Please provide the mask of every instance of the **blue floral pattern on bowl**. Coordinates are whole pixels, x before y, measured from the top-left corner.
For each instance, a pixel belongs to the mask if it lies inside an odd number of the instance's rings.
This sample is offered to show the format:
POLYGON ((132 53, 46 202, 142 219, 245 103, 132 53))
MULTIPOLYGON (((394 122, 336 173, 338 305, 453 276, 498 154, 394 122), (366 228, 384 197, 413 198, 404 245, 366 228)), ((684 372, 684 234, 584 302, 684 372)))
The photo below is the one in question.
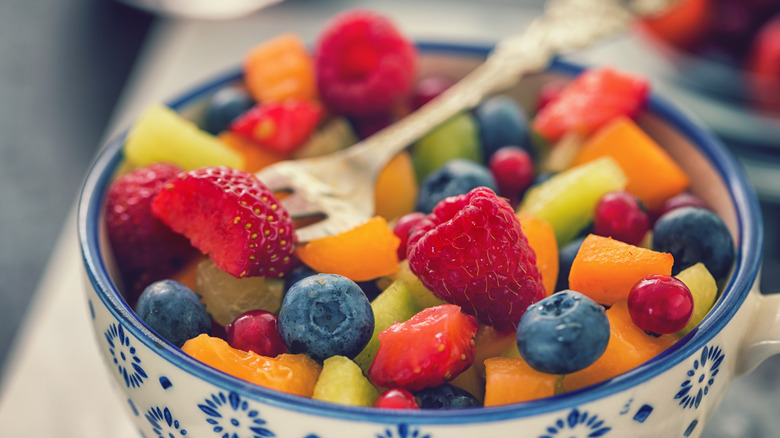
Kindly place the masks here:
POLYGON ((227 396, 223 391, 203 400, 205 401, 197 406, 207 415, 206 422, 213 426, 213 431, 223 438, 236 438, 248 436, 252 438, 272 437, 277 436, 265 426, 267 422, 259 416, 259 411, 250 407, 248 402, 244 400, 235 392, 230 392, 227 396))
POLYGON ((113 359, 113 362, 128 388, 135 388, 140 387, 148 376, 141 364, 141 360, 137 355, 136 349, 130 342, 130 338, 126 334, 121 324, 112 323, 104 334, 109 347, 109 351, 113 359))
POLYGON ((694 360, 692 366, 686 373, 687 379, 681 383, 681 388, 673 398, 679 400, 679 404, 684 409, 691 408, 698 409, 702 400, 709 392, 712 385, 713 385, 725 355, 719 346, 710 346, 704 345, 698 358, 694 360))
POLYGON ((599 418, 599 416, 591 414, 586 411, 581 411, 577 408, 573 408, 565 418, 558 418, 553 425, 549 426, 545 433, 538 438, 595 438, 607 435, 613 429, 606 425, 604 420, 599 418))
POLYGON ((415 427, 411 427, 404 423, 399 423, 395 429, 391 428, 385 429, 384 433, 376 435, 376 438, 431 438, 431 435, 422 433, 419 429, 415 427))
POLYGON ((187 435, 187 431, 180 424, 178 420, 173 417, 168 407, 161 408, 159 407, 153 407, 148 410, 145 416, 152 426, 154 432, 158 438, 174 438, 187 435))

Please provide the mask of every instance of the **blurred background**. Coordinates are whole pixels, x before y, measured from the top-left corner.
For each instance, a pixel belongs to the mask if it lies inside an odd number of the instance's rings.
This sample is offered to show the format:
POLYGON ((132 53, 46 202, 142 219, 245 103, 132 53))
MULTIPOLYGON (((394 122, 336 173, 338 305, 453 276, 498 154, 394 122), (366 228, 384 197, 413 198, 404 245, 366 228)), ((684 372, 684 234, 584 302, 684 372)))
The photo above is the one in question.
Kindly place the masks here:
MULTIPOLYGON (((184 87, 225 67, 238 65, 239 53, 259 40, 253 38, 284 19, 310 40, 319 29, 304 25, 349 6, 368 6, 402 15, 418 8, 429 16, 431 25, 416 27, 416 36, 456 35, 461 42, 490 32, 460 32, 480 19, 489 24, 491 8, 519 10, 517 30, 542 10, 543 0, 447 0, 479 13, 470 20, 441 13, 440 1, 407 1, 289 0, 243 17, 230 19, 253 11, 252 0, 233 2, 236 9, 216 11, 215 6, 230 3, 206 0, 188 2, 198 13, 183 17, 180 10, 169 9, 159 16, 149 11, 165 1, 59 0, 0 0, 0 257, 0 373, 5 372, 13 352, 25 347, 14 343, 23 330, 36 326, 36 292, 60 233, 75 233, 75 229, 64 228, 86 169, 104 139, 145 101, 126 94, 130 90, 147 90, 146 98, 169 98, 182 89, 160 89, 151 79, 155 72, 198 70, 180 81, 170 77, 160 82, 184 87), (220 14, 221 21, 203 20, 205 13, 220 14), (240 43, 224 51, 226 41, 240 43), (168 70, 161 66, 178 65, 168 70)), ((579 61, 611 63, 648 74, 658 92, 689 109, 721 136, 744 164, 761 197, 766 232, 762 291, 780 291, 780 249, 777 225, 780 221, 780 109, 758 108, 742 87, 725 95, 707 85, 734 81, 735 60, 746 54, 747 43, 727 53, 716 41, 741 33, 755 35, 759 24, 768 21, 768 15, 749 14, 750 9, 780 7, 780 0, 685 0, 688 9, 655 27, 656 38, 645 32, 634 32, 572 57, 579 61), (718 4, 721 12, 720 33, 708 34, 697 26, 706 10, 718 4), (717 65, 730 67, 724 73, 717 65), (686 51, 699 53, 690 57, 686 51)), ((778 420, 771 415, 771 406, 780 401, 776 371, 780 371, 780 361, 773 359, 733 386, 719 415, 705 433, 705 438, 774 436, 778 420)), ((72 299, 81 300, 81 291, 73 291, 72 299)), ((780 30, 774 40, 780 46, 780 30)))
POLYGON ((0 3, 0 151, 0 363, 5 364, 9 349, 60 233, 87 168, 92 159, 152 21, 152 16, 114 1, 98 0, 5 0, 0 3))

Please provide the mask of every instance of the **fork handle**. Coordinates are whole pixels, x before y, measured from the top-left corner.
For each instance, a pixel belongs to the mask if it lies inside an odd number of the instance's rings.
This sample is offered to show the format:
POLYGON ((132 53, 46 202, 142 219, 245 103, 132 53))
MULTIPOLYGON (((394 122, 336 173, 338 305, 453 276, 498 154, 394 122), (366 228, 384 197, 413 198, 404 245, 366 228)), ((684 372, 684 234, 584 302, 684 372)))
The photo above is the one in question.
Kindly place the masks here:
MULTIPOLYGON (((342 152, 341 158, 357 168, 370 169, 376 176, 394 156, 435 127, 462 111, 476 106, 488 95, 506 90, 516 84, 525 73, 545 69, 555 54, 571 49, 585 46, 599 38, 623 29, 632 15, 624 4, 639 0, 550 0, 544 14, 533 21, 522 34, 508 37, 498 43, 485 62, 447 90, 405 118, 342 152)), ((655 9, 675 0, 655 0, 655 9)))
POLYGON ((342 158, 348 160, 352 166, 372 170, 372 174, 377 175, 393 157, 434 128, 460 112, 474 107, 482 101, 487 95, 504 90, 515 84, 523 74, 546 67, 553 55, 552 50, 542 44, 534 46, 528 44, 527 51, 502 50, 500 45, 496 47, 487 60, 458 82, 441 94, 414 112, 370 137, 344 150, 342 158))

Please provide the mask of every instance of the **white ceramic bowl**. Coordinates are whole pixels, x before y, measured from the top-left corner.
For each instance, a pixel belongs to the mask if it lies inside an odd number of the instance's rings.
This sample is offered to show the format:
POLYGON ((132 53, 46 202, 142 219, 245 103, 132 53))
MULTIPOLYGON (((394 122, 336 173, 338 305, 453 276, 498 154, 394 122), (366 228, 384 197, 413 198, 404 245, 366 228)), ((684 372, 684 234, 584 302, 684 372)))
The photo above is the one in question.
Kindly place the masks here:
MULTIPOLYGON (((78 214, 78 230, 83 259, 86 295, 98 344, 131 418, 144 437, 260 437, 331 438, 355 437, 408 438, 491 437, 517 436, 547 438, 558 437, 696 437, 719 403, 730 381, 780 349, 780 297, 762 296, 756 288, 762 249, 762 226, 756 197, 740 167, 720 143, 687 115, 654 95, 639 123, 671 153, 692 177, 692 190, 709 203, 729 227, 737 246, 735 265, 714 308, 695 331, 656 358, 624 374, 588 388, 537 401, 496 407, 451 410, 400 411, 340 406, 284 394, 247 383, 195 361, 155 334, 139 319, 125 301, 112 278, 111 258, 101 218, 105 194, 114 172, 122 160, 122 135, 108 144, 93 164, 83 187, 78 214)), ((421 71, 462 75, 472 69, 487 54, 487 47, 421 43, 421 71)), ((205 97, 226 84, 240 79, 238 71, 207 83, 168 103, 187 115, 196 115, 205 97)), ((512 93, 525 105, 544 80, 569 77, 579 70, 571 65, 556 64, 550 72, 530 76, 512 93)))

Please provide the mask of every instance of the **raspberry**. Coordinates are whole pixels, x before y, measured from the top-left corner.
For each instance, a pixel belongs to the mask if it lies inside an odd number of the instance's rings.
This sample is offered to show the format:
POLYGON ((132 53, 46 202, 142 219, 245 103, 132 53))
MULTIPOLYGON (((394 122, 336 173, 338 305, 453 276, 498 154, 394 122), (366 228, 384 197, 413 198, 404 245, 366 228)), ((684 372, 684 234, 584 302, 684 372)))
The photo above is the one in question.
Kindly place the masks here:
POLYGON ((414 229, 408 243, 408 256, 411 270, 418 276, 424 285, 445 301, 461 306, 465 312, 475 316, 481 322, 501 331, 515 330, 522 314, 529 305, 541 299, 546 295, 539 270, 536 266, 536 257, 521 229, 520 223, 509 204, 486 187, 479 187, 466 194, 447 198, 439 203, 430 215, 421 221, 414 229))
POLYGON ((207 254, 218 268, 238 278, 253 276, 281 277, 293 267, 294 236, 293 223, 288 213, 278 202, 270 191, 251 173, 226 167, 206 167, 181 173, 167 184, 153 200, 152 211, 175 231, 185 235, 196 248, 207 254))
POLYGON ((167 181, 177 175, 182 170, 173 164, 158 163, 137 169, 115 180, 109 188, 105 209, 105 218, 108 237, 125 285, 128 301, 132 303, 147 285, 170 276, 199 254, 184 237, 174 232, 160 220, 152 215, 151 206, 152 200, 167 181))
POLYGON ((457 305, 445 304, 424 309, 405 322, 396 323, 377 335, 380 342, 379 348, 368 372, 371 382, 378 386, 388 388, 402 388, 413 391, 439 386, 456 377, 472 364, 476 353, 475 338, 478 327, 477 321, 472 316, 464 314, 457 305))
POLYGON ((322 100, 335 112, 347 115, 358 115, 387 111, 410 94, 416 74, 417 53, 413 44, 402 35, 388 19, 373 12, 362 10, 351 10, 338 15, 328 24, 318 40, 315 58, 317 81, 322 100))

